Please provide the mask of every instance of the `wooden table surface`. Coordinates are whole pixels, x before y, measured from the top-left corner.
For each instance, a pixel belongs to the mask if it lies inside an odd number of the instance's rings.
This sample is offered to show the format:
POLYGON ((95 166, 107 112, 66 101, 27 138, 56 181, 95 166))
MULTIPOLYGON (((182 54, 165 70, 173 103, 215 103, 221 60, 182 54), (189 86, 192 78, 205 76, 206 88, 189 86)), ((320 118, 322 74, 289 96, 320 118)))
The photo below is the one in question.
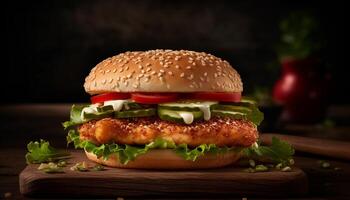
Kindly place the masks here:
MULTIPOLYGON (((0 200, 6 196, 9 199, 32 199, 23 196, 19 193, 18 174, 23 170, 26 165, 24 157, 26 150, 26 144, 32 140, 37 140, 41 138, 49 140, 54 147, 65 148, 65 133, 60 123, 67 119, 69 115, 69 109, 71 104, 42 104, 30 105, 12 105, 0 107, 0 126, 1 130, 0 139, 0 144, 1 148, 0 155, 0 200)), ((350 199, 350 191, 348 187, 350 183, 350 163, 347 161, 316 156, 297 152, 295 159, 296 165, 305 171, 309 179, 309 193, 305 196, 296 199, 350 199), (326 160, 331 164, 331 168, 327 169, 321 168, 317 161, 322 160, 326 160), (334 166, 340 169, 334 171, 334 166)), ((216 198, 231 199, 241 199, 246 197, 223 197, 216 198)), ((168 196, 156 198, 160 199, 172 199, 168 196)), ((143 199, 151 199, 155 197, 146 197, 143 199)), ((253 198, 247 197, 249 199, 260 199, 257 197, 253 198)), ((117 199, 117 197, 111 197, 111 199, 117 199)), ((204 199, 209 197, 203 197, 199 199, 204 199)), ((343 138, 337 138, 343 140, 343 138)))

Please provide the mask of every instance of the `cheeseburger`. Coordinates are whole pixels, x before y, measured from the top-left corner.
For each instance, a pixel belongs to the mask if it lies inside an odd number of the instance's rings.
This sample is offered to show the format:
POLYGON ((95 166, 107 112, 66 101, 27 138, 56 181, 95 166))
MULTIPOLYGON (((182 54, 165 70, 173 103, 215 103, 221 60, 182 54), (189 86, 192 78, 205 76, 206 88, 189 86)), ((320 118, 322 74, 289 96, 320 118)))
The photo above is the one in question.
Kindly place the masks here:
POLYGON ((240 76, 236 70, 226 61, 207 53, 182 50, 178 51, 170 50, 152 50, 122 53, 106 59, 95 66, 85 80, 84 88, 87 93, 91 95, 91 104, 85 105, 72 105, 70 121, 63 123, 64 127, 70 129, 66 140, 73 143, 76 148, 84 149, 88 159, 107 166, 123 168, 164 169, 188 169, 221 167, 232 164, 240 158, 242 150, 256 144, 258 137, 258 132, 257 128, 263 117, 255 102, 241 97, 243 86, 240 76))

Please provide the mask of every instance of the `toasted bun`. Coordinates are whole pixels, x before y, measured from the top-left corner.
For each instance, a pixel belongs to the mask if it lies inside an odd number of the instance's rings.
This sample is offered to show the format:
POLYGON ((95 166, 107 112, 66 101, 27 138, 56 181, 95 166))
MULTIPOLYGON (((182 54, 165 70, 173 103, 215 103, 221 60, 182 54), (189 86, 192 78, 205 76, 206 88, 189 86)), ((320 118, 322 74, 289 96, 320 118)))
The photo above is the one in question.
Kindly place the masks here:
POLYGON ((198 52, 183 50, 178 51, 168 50, 151 50, 149 51, 126 52, 109 58, 101 62, 94 67, 86 78, 84 86, 86 92, 92 95, 108 92, 204 92, 243 92, 243 85, 240 77, 236 70, 226 61, 209 54, 202 52, 198 52))
POLYGON ((97 158, 95 154, 85 151, 88 158, 93 161, 107 166, 121 168, 149 169, 166 169, 170 170, 175 169, 195 169, 214 168, 226 166, 232 164, 237 161, 240 157, 240 153, 231 152, 219 154, 205 154, 204 156, 198 157, 196 161, 185 160, 174 152, 173 150, 165 149, 154 149, 144 154, 139 156, 133 161, 131 161, 126 164, 125 165, 119 162, 117 155, 111 155, 106 161, 102 158, 97 158))

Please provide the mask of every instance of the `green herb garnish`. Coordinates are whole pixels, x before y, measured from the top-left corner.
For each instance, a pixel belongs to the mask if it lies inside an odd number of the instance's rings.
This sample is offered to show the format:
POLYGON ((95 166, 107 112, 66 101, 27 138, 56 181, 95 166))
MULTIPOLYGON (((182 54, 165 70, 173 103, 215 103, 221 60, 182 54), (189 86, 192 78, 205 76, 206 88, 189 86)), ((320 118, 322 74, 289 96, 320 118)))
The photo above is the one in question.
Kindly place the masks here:
POLYGON ((290 165, 292 161, 294 165, 294 161, 295 160, 291 161, 292 157, 293 156, 295 151, 294 150, 290 144, 277 138, 278 137, 272 137, 272 142, 271 146, 266 146, 254 145, 249 148, 243 150, 244 152, 246 157, 251 158, 255 158, 259 160, 267 160, 271 162, 276 164, 281 163, 281 165, 285 166, 290 165))
POLYGON ((64 172, 62 167, 58 166, 56 163, 50 162, 48 163, 41 163, 39 167, 38 166, 38 170, 44 171, 46 173, 62 173, 64 172))
POLYGON ((38 141, 33 142, 31 141, 27 146, 28 152, 25 156, 27 164, 35 164, 55 161, 66 158, 70 155, 68 152, 61 151, 51 146, 50 146, 49 142, 41 139, 39 143, 38 141))

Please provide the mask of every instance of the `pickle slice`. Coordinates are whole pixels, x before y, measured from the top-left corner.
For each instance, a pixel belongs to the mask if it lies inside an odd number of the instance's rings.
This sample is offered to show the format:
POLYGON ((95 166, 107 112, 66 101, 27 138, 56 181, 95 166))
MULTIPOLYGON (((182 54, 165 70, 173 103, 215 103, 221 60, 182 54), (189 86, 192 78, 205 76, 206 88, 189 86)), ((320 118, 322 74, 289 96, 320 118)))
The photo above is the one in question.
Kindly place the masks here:
POLYGON ((124 108, 122 109, 127 110, 135 110, 144 108, 139 104, 134 102, 126 102, 128 103, 124 103, 124 108))
POLYGON ((108 106, 103 106, 97 107, 98 114, 99 113, 110 111, 113 111, 113 106, 111 105, 106 105, 108 106))
POLYGON ((213 108, 210 109, 214 110, 231 111, 245 113, 247 114, 253 112, 251 111, 253 110, 248 107, 241 106, 235 105, 222 104, 218 104, 211 107, 213 108))
POLYGON ((194 121, 197 121, 203 119, 203 112, 201 111, 182 111, 170 110, 159 107, 158 110, 158 115, 160 119, 173 122, 179 123, 183 123, 190 124, 194 121))
POLYGON ((217 104, 217 102, 209 101, 180 101, 178 102, 167 103, 159 104, 159 106, 160 108, 168 110, 183 111, 200 111, 205 107, 210 107, 217 104))
POLYGON ((141 117, 145 117, 152 116, 156 115, 156 109, 152 108, 147 108, 149 109, 130 110, 126 111, 122 111, 114 112, 114 117, 117 118, 128 118, 141 117))
POLYGON ((228 117, 236 119, 247 119, 247 114, 245 113, 234 111, 218 110, 213 110, 211 111, 213 116, 228 117))
POLYGON ((99 113, 86 113, 82 114, 84 115, 84 120, 88 121, 89 120, 95 119, 99 119, 113 116, 113 109, 112 111, 108 111, 99 113))

